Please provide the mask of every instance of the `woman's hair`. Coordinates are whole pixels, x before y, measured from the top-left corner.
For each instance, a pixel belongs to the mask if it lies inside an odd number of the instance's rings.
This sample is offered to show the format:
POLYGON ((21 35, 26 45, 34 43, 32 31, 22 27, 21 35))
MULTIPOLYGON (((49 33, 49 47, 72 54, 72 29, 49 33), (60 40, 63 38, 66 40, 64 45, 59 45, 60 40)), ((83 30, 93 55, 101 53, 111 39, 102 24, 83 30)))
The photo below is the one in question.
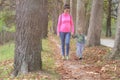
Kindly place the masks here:
POLYGON ((64 9, 70 9, 70 5, 69 4, 65 4, 64 7, 64 9))

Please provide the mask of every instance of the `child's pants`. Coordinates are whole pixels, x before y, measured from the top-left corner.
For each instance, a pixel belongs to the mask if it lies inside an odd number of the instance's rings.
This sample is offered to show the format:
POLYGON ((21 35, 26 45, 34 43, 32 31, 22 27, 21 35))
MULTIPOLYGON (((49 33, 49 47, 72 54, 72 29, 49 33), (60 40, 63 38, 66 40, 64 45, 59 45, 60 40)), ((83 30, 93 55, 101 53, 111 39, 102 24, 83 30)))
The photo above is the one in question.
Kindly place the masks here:
POLYGON ((76 47, 77 45, 77 49, 76 53, 77 57, 81 58, 82 57, 82 53, 84 49, 84 44, 82 43, 77 43, 76 47))

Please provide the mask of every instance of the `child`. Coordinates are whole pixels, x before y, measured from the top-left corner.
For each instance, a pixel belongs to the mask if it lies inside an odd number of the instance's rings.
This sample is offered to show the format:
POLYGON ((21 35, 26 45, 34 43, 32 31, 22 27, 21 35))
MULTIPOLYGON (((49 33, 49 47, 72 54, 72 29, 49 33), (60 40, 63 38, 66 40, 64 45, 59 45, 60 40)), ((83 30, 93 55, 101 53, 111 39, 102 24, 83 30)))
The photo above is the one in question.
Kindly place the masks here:
POLYGON ((77 48, 76 55, 77 53, 77 58, 78 56, 80 61, 82 58, 82 53, 84 49, 85 40, 85 36, 83 35, 82 30, 83 29, 79 28, 76 35, 73 36, 73 38, 76 38, 77 43, 76 44, 77 48))

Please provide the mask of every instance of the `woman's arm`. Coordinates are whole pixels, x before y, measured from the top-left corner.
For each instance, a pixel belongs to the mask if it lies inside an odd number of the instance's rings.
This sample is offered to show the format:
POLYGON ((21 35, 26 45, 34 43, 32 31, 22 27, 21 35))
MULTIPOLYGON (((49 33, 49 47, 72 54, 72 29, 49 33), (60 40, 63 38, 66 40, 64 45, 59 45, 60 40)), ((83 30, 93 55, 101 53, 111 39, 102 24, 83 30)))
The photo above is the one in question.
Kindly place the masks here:
POLYGON ((74 24, 71 14, 70 17, 70 22, 72 30, 72 34, 74 34, 74 24))

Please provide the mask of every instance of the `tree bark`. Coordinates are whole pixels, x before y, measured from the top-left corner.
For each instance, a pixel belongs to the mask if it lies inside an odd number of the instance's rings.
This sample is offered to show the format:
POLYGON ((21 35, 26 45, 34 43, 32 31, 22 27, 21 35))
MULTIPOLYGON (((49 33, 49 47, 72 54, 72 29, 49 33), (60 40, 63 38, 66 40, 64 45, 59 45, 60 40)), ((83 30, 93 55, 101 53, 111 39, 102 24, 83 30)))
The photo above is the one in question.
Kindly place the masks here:
POLYGON ((108 3, 108 15, 107 20, 106 33, 106 37, 111 37, 112 36, 111 27, 111 4, 112 0, 109 0, 108 3))
POLYGON ((77 0, 77 8, 76 21, 76 33, 79 27, 80 28, 81 27, 84 33, 85 31, 85 5, 84 0, 77 0))
POLYGON ((100 38, 101 34, 102 22, 102 17, 103 13, 102 15, 103 11, 103 0, 93 0, 92 9, 91 13, 90 22, 89 29, 88 30, 87 41, 86 45, 89 47, 90 46, 96 46, 100 45, 100 38))
POLYGON ((57 32, 56 33, 57 29, 57 21, 58 23, 57 19, 58 21, 59 12, 59 8, 58 4, 59 6, 58 0, 53 1, 55 2, 53 9, 52 16, 53 29, 53 33, 56 34, 57 32))
POLYGON ((50 26, 50 29, 49 29, 51 33, 52 33, 56 34, 57 28, 57 24, 58 20, 57 22, 59 15, 59 14, 63 12, 63 1, 61 0, 48 0, 49 2, 48 6, 49 5, 48 9, 50 10, 48 10, 49 14, 49 19, 51 20, 49 20, 51 23, 52 24, 48 26, 50 26), (62 10, 61 11, 61 9, 62 9, 62 10))
POLYGON ((89 34, 88 33, 89 24, 90 18, 90 13, 92 0, 85 0, 85 35, 89 34))
MULTIPOLYGON (((76 29, 76 10, 77 4, 77 0, 70 0, 70 12, 72 16, 74 23, 75 31, 76 29)), ((75 32, 76 34, 76 31, 75 32)))
POLYGON ((70 0, 63 0, 64 5, 65 4, 69 4, 70 6, 70 0))
POLYGON ((43 12, 42 13, 43 7, 42 5, 43 1, 44 0, 19 0, 17 1, 16 2, 16 30, 15 47, 14 65, 14 70, 13 75, 16 76, 20 73, 23 74, 34 71, 37 71, 41 69, 42 68, 41 53, 40 43, 41 39, 40 34, 41 34, 42 26, 41 27, 42 22, 42 18, 43 12))
MULTIPOLYGON (((116 32, 115 43, 114 48, 113 48, 111 56, 110 54, 110 59, 120 59, 120 6, 118 7, 118 11, 117 24, 116 32)), ((120 4, 120 3, 119 2, 119 4, 120 4)))

